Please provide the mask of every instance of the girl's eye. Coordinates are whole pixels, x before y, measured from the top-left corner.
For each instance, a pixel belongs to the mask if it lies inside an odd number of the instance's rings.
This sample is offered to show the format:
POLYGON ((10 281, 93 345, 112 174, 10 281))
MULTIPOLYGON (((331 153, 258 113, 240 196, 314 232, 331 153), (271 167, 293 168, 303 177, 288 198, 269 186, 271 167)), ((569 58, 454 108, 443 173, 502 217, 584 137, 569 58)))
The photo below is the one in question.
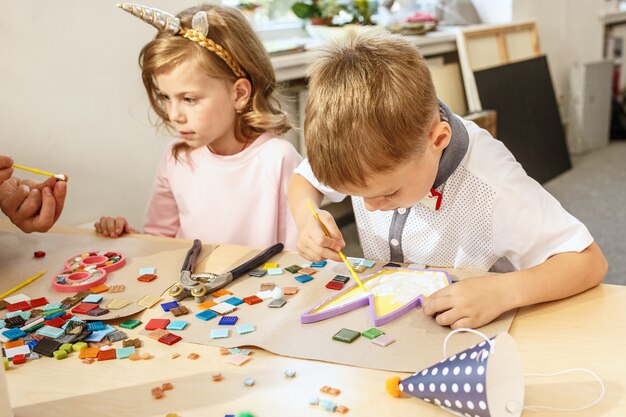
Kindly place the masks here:
POLYGON ((196 98, 192 97, 184 97, 184 101, 189 104, 194 104, 196 102, 196 98))
POLYGON ((169 101, 169 97, 167 95, 163 94, 157 94, 157 97, 158 101, 169 101))

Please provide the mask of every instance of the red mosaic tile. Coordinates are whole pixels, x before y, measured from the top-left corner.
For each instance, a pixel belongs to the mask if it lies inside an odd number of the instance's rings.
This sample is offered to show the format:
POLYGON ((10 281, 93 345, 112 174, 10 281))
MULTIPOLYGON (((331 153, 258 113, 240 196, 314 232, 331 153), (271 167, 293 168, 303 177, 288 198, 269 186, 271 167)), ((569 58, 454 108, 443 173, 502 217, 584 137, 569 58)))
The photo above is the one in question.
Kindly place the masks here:
POLYGON ((49 320, 45 321, 45 324, 56 328, 60 328, 67 322, 60 317, 56 317, 56 318, 49 320))
POLYGON ((170 320, 168 319, 158 319, 154 318, 156 319, 152 319, 145 325, 145 330, 165 329, 170 322, 170 320))
POLYGON ((94 309, 99 307, 99 305, 98 304, 90 303, 81 303, 75 307, 71 310, 72 313, 81 314, 86 314, 90 311, 94 309))
POLYGON ((247 297, 243 298, 243 301, 248 304, 251 305, 257 304, 262 302, 263 300, 257 296, 255 295, 254 295, 247 297))
POLYGON ((144 274, 137 278, 138 281, 145 282, 150 282, 157 278, 157 275, 155 274, 144 274))
POLYGON ((170 346, 182 340, 182 337, 172 333, 168 333, 168 334, 159 338, 158 341, 165 344, 170 345, 170 346))
POLYGON ((19 311, 17 310, 25 311, 29 310, 32 308, 30 304, 28 302, 24 301, 20 301, 20 302, 12 304, 8 304, 6 307, 7 311, 12 312, 19 311))
POLYGON ((47 299, 44 297, 39 297, 41 298, 31 299, 30 304, 32 308, 41 307, 39 306, 44 306, 49 303, 47 299))
POLYGON ((106 350, 101 350, 98 352, 97 359, 98 361, 102 361, 116 359, 116 349, 110 349, 106 350))
POLYGON ((335 290, 339 290, 343 289, 344 285, 343 283, 336 281, 330 281, 326 284, 326 288, 327 288, 335 290))

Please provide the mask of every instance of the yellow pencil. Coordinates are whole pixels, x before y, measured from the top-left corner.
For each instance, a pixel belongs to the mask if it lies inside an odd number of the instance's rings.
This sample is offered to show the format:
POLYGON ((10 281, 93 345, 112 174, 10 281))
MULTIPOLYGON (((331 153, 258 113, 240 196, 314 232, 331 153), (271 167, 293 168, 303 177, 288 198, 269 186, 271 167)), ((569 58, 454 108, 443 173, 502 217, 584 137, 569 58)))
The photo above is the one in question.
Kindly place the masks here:
POLYGON ((15 164, 12 164, 13 168, 14 168, 26 171, 33 173, 47 176, 51 177, 55 177, 56 174, 51 173, 40 170, 33 168, 31 168, 15 164))
POLYGON ((5 298, 7 296, 27 285, 31 283, 39 278, 44 275, 46 271, 42 271, 38 273, 26 279, 26 280, 14 287, 4 293, 0 295, 0 300, 5 298))
MULTIPOLYGON (((363 284, 345 256, 341 250, 337 252, 341 258, 348 268, 352 276, 355 280, 363 292, 367 291, 363 284)), ((327 237, 331 236, 328 230, 323 223, 320 218, 311 205, 308 200, 306 203, 315 218, 319 223, 327 237)))

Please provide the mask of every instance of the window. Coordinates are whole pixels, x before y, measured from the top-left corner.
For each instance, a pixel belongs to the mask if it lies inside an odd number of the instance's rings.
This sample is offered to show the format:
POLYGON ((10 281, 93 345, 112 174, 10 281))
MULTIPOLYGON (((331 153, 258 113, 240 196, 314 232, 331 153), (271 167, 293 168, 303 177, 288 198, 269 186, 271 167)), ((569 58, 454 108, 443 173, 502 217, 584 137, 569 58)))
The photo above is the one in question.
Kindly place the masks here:
POLYGON ((295 25, 301 23, 299 19, 292 13, 291 6, 295 0, 223 0, 222 3, 227 6, 240 8, 248 18, 251 23, 257 28, 262 29, 271 25, 291 24, 295 25), (245 6, 249 6, 247 9, 245 6))

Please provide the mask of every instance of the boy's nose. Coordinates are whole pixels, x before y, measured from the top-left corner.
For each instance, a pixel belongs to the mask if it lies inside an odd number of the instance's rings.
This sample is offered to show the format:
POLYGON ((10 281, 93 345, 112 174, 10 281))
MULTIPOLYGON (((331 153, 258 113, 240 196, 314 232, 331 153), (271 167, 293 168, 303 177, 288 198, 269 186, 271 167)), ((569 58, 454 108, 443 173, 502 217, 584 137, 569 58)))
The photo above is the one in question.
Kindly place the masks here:
POLYGON ((378 198, 364 198, 364 202, 365 208, 369 211, 375 211, 379 210, 382 205, 384 201, 384 199, 378 198))

